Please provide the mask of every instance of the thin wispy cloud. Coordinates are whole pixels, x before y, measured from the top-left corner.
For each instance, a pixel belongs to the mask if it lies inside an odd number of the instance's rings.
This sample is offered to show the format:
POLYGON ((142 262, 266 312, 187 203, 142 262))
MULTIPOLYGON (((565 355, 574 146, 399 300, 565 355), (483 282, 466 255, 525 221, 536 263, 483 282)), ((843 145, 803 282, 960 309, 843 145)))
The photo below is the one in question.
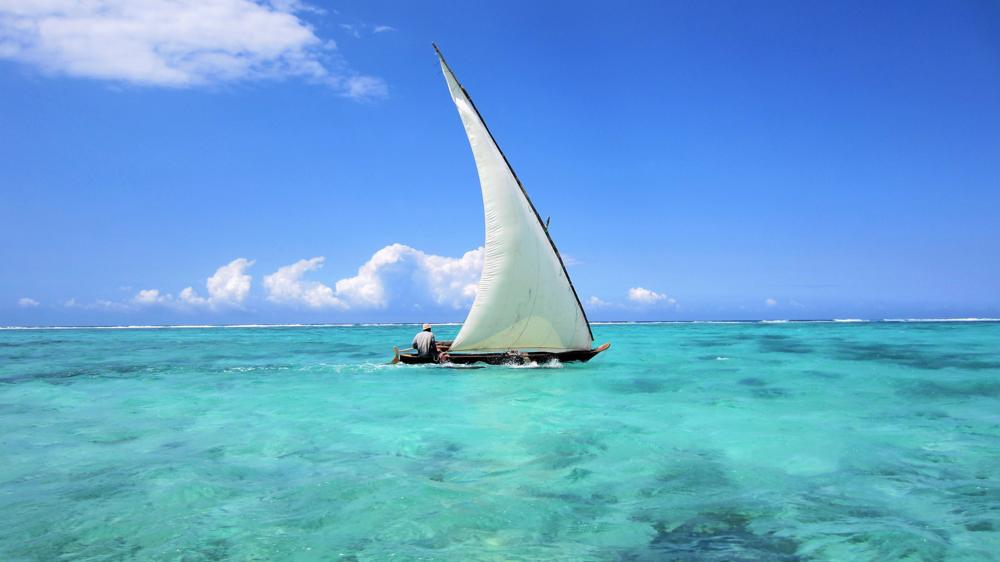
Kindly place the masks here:
POLYGON ((109 312, 126 312, 136 309, 128 303, 116 302, 104 300, 98 300, 91 303, 83 304, 78 304, 74 298, 60 303, 63 307, 72 309, 95 310, 109 312))
POLYGON ((63 75, 139 85, 183 88, 251 80, 279 80, 295 77, 329 85, 346 97, 367 98, 386 96, 386 84, 377 78, 349 72, 333 41, 323 41, 296 14, 307 11, 320 12, 298 1, 278 0, 260 3, 246 0, 13 0, 0 4, 0 58, 26 63, 49 75, 63 75))
POLYGON ((350 32, 352 36, 356 38, 360 38, 360 34, 356 26, 348 24, 339 24, 340 27, 350 32))
POLYGON ((361 31, 368 33, 369 29, 372 34, 378 34, 397 30, 393 27, 385 25, 372 25, 365 23, 360 23, 346 24, 342 23, 337 25, 342 29, 346 30, 353 38, 360 39, 362 36, 361 31))
POLYGON ((30 298, 25 297, 18 300, 18 307, 26 308, 37 307, 40 303, 30 298))
POLYGON ((345 96, 352 98, 364 100, 375 98, 384 97, 387 93, 386 85, 381 79, 365 76, 354 76, 345 80, 342 85, 345 96))
POLYGON ((765 303, 767 307, 774 307, 778 304, 776 300, 769 298, 767 299, 766 299, 765 303))

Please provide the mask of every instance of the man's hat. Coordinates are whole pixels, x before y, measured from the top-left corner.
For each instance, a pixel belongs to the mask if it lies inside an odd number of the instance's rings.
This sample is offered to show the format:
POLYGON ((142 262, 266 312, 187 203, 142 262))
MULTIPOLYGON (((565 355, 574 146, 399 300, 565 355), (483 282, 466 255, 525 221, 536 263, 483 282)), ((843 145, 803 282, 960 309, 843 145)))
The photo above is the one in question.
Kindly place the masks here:
POLYGON ((423 330, 429 330, 431 329, 431 325, 429 323, 425 323, 424 325, 423 323, 423 330))

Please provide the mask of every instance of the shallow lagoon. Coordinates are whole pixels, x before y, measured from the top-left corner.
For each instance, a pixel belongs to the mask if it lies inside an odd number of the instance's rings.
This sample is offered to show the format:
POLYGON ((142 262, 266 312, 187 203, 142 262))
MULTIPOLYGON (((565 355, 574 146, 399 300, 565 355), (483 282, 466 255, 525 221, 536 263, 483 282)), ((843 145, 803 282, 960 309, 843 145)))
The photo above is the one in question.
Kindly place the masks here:
MULTIPOLYGON (((1000 553, 1000 322, 961 323, 595 324, 597 343, 612 341, 612 350, 592 363, 518 368, 453 369, 380 365, 391 358, 391 345, 406 346, 417 328, 406 326, 34 330, 0 330, 0 559, 12 561, 89 560, 588 560, 779 561, 840 560, 995 561, 1000 553)), ((437 327, 438 339, 451 339, 458 326, 437 327)))

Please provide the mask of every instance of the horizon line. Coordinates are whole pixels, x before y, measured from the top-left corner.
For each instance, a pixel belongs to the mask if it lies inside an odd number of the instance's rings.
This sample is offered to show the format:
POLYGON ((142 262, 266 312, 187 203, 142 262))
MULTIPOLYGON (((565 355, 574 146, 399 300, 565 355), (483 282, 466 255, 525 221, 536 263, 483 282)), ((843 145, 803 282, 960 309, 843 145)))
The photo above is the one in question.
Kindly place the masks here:
MULTIPOLYGON (((765 319, 743 320, 697 320, 607 321, 591 322, 592 325, 662 324, 689 324, 698 323, 721 324, 761 323, 765 324, 786 323, 917 323, 926 322, 930 323, 953 322, 1000 322, 1000 318, 912 318, 908 319, 765 319)), ((68 326, 12 326, 0 327, 0 330, 57 330, 80 329, 194 329, 217 328, 269 328, 292 327, 360 327, 383 326, 422 326, 422 322, 399 322, 395 323, 353 323, 295 324, 235 324, 201 325, 94 325, 68 326)), ((431 323, 437 326, 461 326, 462 322, 431 323)))

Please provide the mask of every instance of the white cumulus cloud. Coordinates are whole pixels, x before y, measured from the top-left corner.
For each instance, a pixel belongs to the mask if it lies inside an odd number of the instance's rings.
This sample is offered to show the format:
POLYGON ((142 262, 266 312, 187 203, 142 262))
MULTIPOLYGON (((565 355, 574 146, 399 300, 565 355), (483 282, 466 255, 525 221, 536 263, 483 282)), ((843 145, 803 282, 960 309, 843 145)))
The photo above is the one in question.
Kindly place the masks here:
MULTIPOLYGON (((214 276, 207 280, 207 287, 212 305, 223 304, 239 305, 246 297, 250 290, 252 277, 243 271, 255 263, 244 258, 239 258, 219 268, 214 276)), ((194 298, 193 290, 190 294, 194 298)))
POLYGON ((305 260, 281 268, 273 274, 264 278, 264 285, 269 293, 268 300, 276 303, 298 305, 316 308, 331 306, 345 308, 383 308, 393 305, 405 307, 417 306, 444 307, 459 309, 470 306, 475 297, 486 251, 482 248, 465 253, 460 259, 431 255, 401 244, 395 244, 377 251, 369 261, 359 268, 357 276, 337 281, 334 289, 319 282, 302 279, 306 272, 318 270, 324 261, 322 257, 305 260))
POLYGON ((4 0, 0 5, 0 57, 36 66, 44 72, 154 86, 185 87, 244 80, 279 79, 296 76, 331 85, 350 97, 385 96, 385 84, 377 78, 353 75, 334 51, 337 47, 331 40, 324 43, 296 13, 312 10, 298 1, 209 0, 4 0), (367 88, 357 88, 356 81, 366 82, 367 88))
POLYGON ((142 290, 133 298, 133 302, 140 305, 146 305, 171 301, 172 299, 171 295, 160 296, 159 291, 155 289, 149 290, 142 290))
POLYGON ((184 305, 201 306, 209 304, 209 300, 198 296, 191 286, 182 290, 179 294, 179 302, 184 305))
POLYGON ((184 310, 190 310, 195 307, 208 306, 212 308, 241 306, 250 292, 252 277, 243 272, 255 262, 243 258, 239 258, 219 268, 213 276, 207 279, 206 286, 209 294, 209 298, 199 297, 193 287, 188 287, 182 290, 176 299, 171 294, 161 295, 159 290, 155 289, 142 290, 131 299, 127 304, 139 308, 152 305, 165 305, 184 310))
POLYGON ((777 301, 773 299, 769 298, 767 299, 766 299, 765 303, 767 307, 773 307, 777 305, 777 301))
MULTIPOLYGON (((432 255, 401 244, 395 244, 378 250, 370 260, 360 267, 356 276, 339 280, 332 287, 306 277, 322 268, 325 257, 305 259, 280 268, 272 274, 264 276, 263 285, 267 300, 278 305, 318 309, 328 308, 349 309, 428 309, 443 308, 457 310, 469 308, 476 297, 486 249, 481 247, 456 258, 432 255)), ((72 299, 64 303, 66 307, 98 310, 137 311, 156 306, 187 312, 201 308, 216 310, 232 307, 242 307, 251 299, 252 277, 245 272, 256 261, 239 258, 219 268, 206 282, 208 297, 199 296, 193 287, 187 287, 174 296, 155 289, 142 289, 131 298, 120 302, 99 301, 81 306, 72 299)))
POLYGON ((633 301, 642 304, 651 304, 662 301, 668 304, 675 304, 675 300, 666 296, 641 287, 637 287, 629 289, 628 298, 633 301))
POLYGON ((590 307, 598 308, 603 307, 610 306, 613 304, 603 301, 595 296, 591 296, 585 303, 590 307))
POLYGON ((263 284, 269 295, 267 299, 275 303, 300 304, 315 308, 331 306, 346 307, 346 303, 335 297, 333 289, 319 282, 303 280, 303 275, 308 271, 314 271, 320 269, 325 258, 319 257, 309 260, 304 259, 294 264, 282 267, 273 274, 264 277, 263 284))
POLYGON ((477 291, 485 253, 484 248, 466 252, 461 259, 431 255, 401 244, 395 244, 376 251, 371 260, 361 267, 357 276, 336 282, 336 293, 353 304, 376 307, 386 307, 392 302, 404 305, 436 304, 458 309, 471 305, 477 291))
POLYGON ((18 306, 25 308, 34 307, 38 306, 40 303, 30 298, 25 297, 18 300, 18 306))

